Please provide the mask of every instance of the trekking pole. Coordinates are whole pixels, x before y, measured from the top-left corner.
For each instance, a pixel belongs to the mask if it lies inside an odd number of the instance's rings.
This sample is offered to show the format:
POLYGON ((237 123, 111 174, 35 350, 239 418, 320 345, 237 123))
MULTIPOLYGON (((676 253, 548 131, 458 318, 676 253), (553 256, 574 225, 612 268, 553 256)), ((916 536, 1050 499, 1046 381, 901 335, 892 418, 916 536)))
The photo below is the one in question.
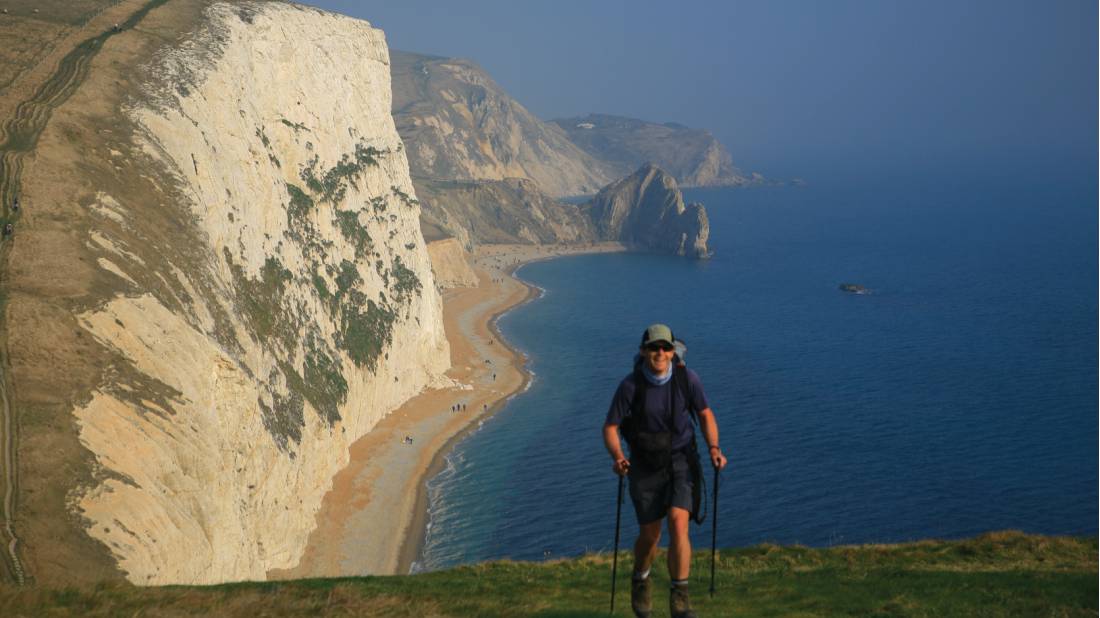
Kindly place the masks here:
POLYGON ((714 505, 712 523, 712 553, 711 566, 710 597, 713 598, 715 591, 715 572, 716 550, 716 539, 718 512, 719 467, 714 465, 714 505))
POLYGON ((616 519, 616 523, 614 541, 613 566, 610 609, 610 613, 614 613, 615 594, 617 574, 617 557, 620 534, 620 525, 621 507, 623 500, 624 477, 620 475, 618 483, 616 519))

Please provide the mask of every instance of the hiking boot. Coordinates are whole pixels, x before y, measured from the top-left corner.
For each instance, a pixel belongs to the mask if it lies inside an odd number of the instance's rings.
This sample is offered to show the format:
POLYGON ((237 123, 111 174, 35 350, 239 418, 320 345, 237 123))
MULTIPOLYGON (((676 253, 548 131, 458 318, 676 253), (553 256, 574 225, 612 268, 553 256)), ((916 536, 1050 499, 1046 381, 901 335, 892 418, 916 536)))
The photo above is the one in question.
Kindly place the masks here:
POLYGON ((651 611, 651 588, 649 576, 644 579, 632 579, 631 603, 635 616, 639 618, 649 618, 651 611))
POLYGON ((696 614, 691 610, 687 585, 672 585, 670 592, 670 613, 673 618, 696 618, 696 614))

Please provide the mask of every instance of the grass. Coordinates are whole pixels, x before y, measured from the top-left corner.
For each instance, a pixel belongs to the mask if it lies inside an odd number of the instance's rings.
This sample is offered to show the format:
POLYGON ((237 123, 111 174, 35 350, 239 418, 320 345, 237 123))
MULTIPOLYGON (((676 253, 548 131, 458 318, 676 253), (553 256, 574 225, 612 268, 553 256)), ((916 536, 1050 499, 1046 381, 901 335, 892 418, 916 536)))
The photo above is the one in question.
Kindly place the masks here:
POLYGON ((367 167, 374 167, 379 165, 380 157, 387 155, 388 151, 366 146, 361 143, 356 145, 354 155, 345 154, 334 167, 324 172, 318 177, 315 169, 319 162, 319 158, 315 156, 300 172, 300 178, 304 181, 311 192, 320 195, 320 200, 334 204, 338 204, 344 200, 349 183, 357 181, 362 171, 367 167))
POLYGON ((259 340, 266 340, 275 336, 290 350, 295 342, 298 332, 295 320, 283 303, 288 283, 293 280, 293 275, 275 257, 269 256, 261 269, 260 279, 250 279, 245 273, 243 267, 235 262, 229 249, 225 247, 223 254, 233 276, 237 294, 238 303, 259 340))
MULTIPOLYGON (((697 550, 691 586, 694 606, 701 616, 1032 616, 1071 617, 1097 615, 1097 542, 1095 538, 1061 538, 1001 531, 962 541, 932 541, 886 546, 856 546, 821 549, 767 545, 719 551, 716 596, 707 596, 710 552, 697 550)), ((608 615, 611 555, 601 554, 544 563, 494 562, 411 576, 316 579, 282 582, 225 584, 216 586, 140 588, 122 584, 105 584, 88 588, 0 587, 0 616, 170 616, 193 615, 244 616, 513 616, 572 617, 608 615)), ((629 555, 620 552, 616 616, 629 616, 629 555)), ((667 577, 662 558, 654 572, 654 616, 667 616, 667 577)))
POLYGON ((338 210, 335 212, 336 218, 336 222, 345 239, 354 247, 356 257, 361 258, 365 257, 372 252, 374 248, 372 240, 366 228, 360 225, 359 220, 359 213, 356 211, 344 211, 338 210))

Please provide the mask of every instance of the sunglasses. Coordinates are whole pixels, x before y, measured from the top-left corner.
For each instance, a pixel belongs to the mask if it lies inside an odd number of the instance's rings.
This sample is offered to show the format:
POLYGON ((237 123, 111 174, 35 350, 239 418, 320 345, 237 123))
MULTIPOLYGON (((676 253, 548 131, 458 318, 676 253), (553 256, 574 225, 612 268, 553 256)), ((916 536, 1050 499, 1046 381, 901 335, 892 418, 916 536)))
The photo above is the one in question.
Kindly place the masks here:
POLYGON ((664 342, 656 342, 645 345, 645 349, 651 352, 660 350, 666 352, 674 350, 674 345, 664 342))

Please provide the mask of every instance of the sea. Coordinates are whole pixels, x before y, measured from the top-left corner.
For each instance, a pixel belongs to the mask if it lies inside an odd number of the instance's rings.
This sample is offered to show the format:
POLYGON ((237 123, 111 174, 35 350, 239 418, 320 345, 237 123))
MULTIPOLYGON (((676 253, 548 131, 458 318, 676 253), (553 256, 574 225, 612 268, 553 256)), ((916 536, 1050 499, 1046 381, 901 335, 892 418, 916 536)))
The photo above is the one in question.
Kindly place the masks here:
MULTIPOLYGON (((498 318, 498 327, 508 342, 526 355, 531 385, 446 455, 445 470, 428 481, 429 525, 415 572, 495 559, 552 560, 612 549, 618 484, 601 439, 601 427, 616 385, 629 371, 642 331, 651 322, 666 322, 688 346, 685 362, 701 376, 730 463, 717 479, 707 472, 708 521, 691 529, 694 546, 709 548, 715 512, 719 547, 742 547, 765 543, 824 546, 958 538, 1007 529, 1046 534, 1096 535, 1098 518, 1098 250, 1096 160, 1066 164, 878 169, 873 172, 806 171, 800 184, 685 190, 684 198, 707 206, 713 257, 703 261, 640 253, 580 255, 527 264, 516 272, 542 295, 498 318), (865 286, 867 295, 840 291, 844 282, 865 286)), ((628 498, 622 506, 622 549, 631 546, 637 527, 628 498)))

